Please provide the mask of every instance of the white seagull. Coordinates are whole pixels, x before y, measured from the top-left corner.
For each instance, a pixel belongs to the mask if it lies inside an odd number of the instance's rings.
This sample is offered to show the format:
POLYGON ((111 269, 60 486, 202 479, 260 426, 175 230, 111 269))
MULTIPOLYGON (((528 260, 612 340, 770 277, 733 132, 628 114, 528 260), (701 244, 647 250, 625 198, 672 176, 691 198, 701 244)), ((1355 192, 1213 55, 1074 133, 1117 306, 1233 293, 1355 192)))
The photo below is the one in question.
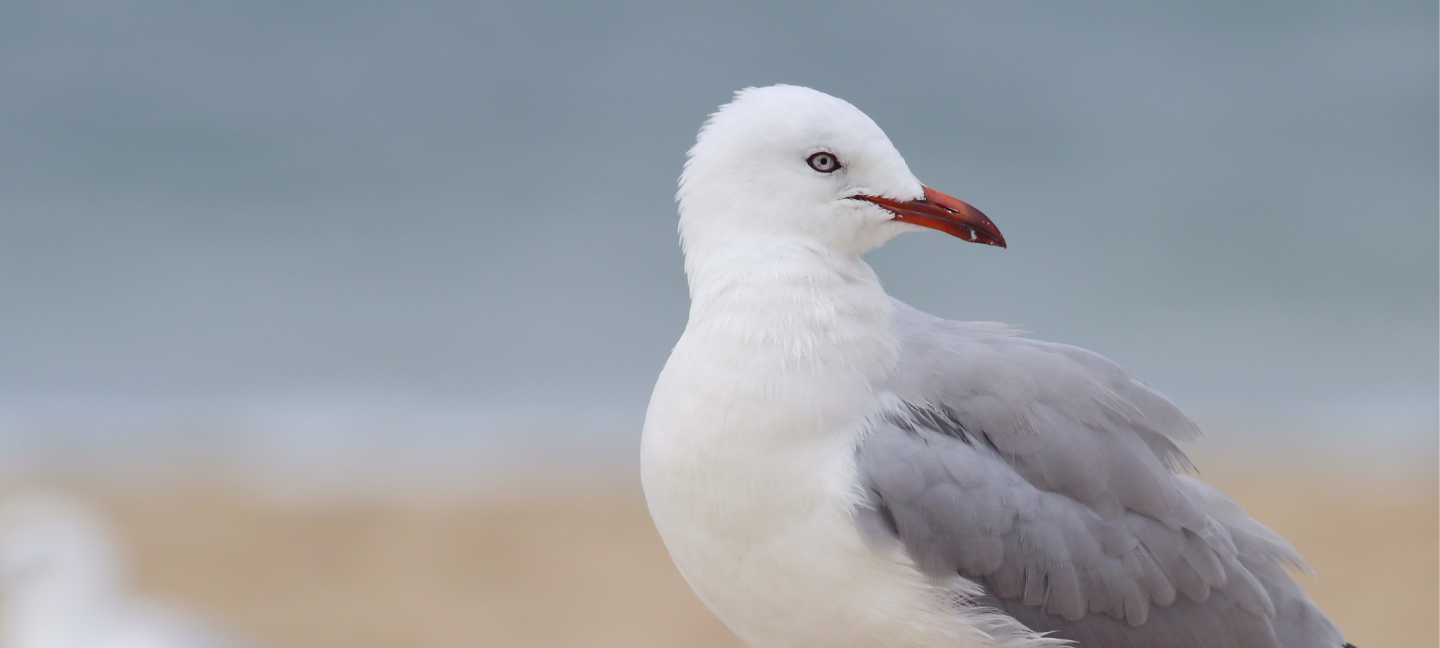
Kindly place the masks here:
POLYGON ((213 630, 187 614, 138 597, 127 591, 125 565, 112 530, 91 509, 68 497, 51 493, 29 493, 12 497, 0 507, 0 617, 0 648, 239 648, 242 644, 213 630))
POLYGON ((705 122, 678 183, 679 224, 692 303, 688 323, 659 377, 648 409, 642 444, 642 480, 651 515, 676 565, 703 602, 752 648, 1079 646, 1092 648, 1343 648, 1344 636, 1285 571, 1307 568, 1293 548, 1219 491, 1180 472, 1189 464, 1174 442, 1197 437, 1197 427, 1167 399, 1100 355, 1077 348, 1021 338, 1005 325, 940 320, 890 298, 860 255, 898 234, 930 227, 973 242, 1005 247, 1001 233, 981 211, 921 184, 877 124, 844 100, 799 86, 744 89, 705 122))

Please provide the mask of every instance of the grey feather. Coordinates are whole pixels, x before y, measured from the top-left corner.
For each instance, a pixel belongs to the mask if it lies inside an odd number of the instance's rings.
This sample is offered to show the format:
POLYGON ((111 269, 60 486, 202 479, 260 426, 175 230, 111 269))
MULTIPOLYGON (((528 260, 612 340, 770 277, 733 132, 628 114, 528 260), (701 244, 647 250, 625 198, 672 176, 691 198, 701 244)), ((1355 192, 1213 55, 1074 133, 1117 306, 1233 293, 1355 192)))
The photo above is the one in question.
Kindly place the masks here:
POLYGON ((928 316, 897 302, 894 326, 901 341, 901 359, 884 412, 876 412, 856 457, 869 499, 865 527, 896 537, 921 571, 939 580, 958 575, 983 584, 989 595, 982 602, 1010 614, 1032 629, 1054 633, 1088 647, 1185 648, 1337 648, 1345 643, 1339 630, 1314 606, 1284 569, 1305 566, 1291 547, 1216 490, 1178 472, 1190 465, 1173 441, 1197 437, 1198 428, 1168 400, 1104 358, 1081 349, 1022 339, 1002 327, 951 322, 928 316))

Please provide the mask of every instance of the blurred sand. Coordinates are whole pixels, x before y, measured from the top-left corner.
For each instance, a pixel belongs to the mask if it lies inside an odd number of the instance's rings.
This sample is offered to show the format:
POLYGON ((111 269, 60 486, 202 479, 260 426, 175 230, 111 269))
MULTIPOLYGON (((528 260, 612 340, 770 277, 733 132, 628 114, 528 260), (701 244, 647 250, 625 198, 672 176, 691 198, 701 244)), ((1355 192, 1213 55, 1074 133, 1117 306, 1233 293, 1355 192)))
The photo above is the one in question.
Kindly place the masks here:
MULTIPOLYGON (((622 482, 567 495, 417 506, 394 503, 286 505, 221 489, 182 489, 143 496, 113 492, 98 497, 120 522, 135 551, 142 587, 153 594, 184 603, 263 644, 279 648, 492 646, 737 647, 741 644, 701 605, 676 572, 651 525, 638 486, 622 482)), ((1340 469, 1337 462, 1308 463, 1260 482, 1242 458, 1223 463, 1229 471, 1202 475, 1238 499, 1256 517, 1292 540, 1320 577, 1301 579, 1316 600, 1361 648, 1437 645, 1437 551, 1437 492, 1434 468, 1406 471, 1340 469)))

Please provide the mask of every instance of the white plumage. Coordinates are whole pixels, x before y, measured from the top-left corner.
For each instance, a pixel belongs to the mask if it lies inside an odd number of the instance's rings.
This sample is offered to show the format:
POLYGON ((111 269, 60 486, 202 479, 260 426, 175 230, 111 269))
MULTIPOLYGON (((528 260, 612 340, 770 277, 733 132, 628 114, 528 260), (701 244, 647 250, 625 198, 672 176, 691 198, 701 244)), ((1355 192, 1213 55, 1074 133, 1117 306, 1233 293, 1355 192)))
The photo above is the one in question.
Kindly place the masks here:
POLYGON ((971 241, 1004 246, 996 226, 971 206, 920 185, 879 127, 852 105, 808 88, 778 86, 744 90, 706 122, 679 182, 680 227, 692 300, 689 323, 654 387, 642 443, 642 479, 652 516, 678 568, 703 601, 742 639, 754 647, 1043 646, 1071 639, 1091 648, 1118 646, 1338 648, 1345 642, 1284 571, 1284 564, 1301 564, 1291 548, 1211 488, 1173 472, 1186 462, 1171 440, 1194 437, 1196 428, 1167 400, 1103 358, 1079 349, 1017 338, 1001 325, 943 322, 890 299, 860 255, 901 232, 934 228, 971 241))

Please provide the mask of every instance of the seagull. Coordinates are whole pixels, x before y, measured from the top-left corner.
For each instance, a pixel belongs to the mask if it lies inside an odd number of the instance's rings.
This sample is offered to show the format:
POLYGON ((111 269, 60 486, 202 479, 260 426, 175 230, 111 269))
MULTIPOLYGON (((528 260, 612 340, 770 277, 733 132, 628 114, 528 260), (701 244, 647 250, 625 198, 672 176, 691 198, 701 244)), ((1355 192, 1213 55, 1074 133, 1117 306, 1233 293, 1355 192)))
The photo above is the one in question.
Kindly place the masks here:
POLYGON ((1247 516, 1233 500, 1185 473, 1192 467, 1175 442, 1198 437, 1198 427, 1170 401, 1110 361, 1081 348, 1026 339, 1002 324, 946 321, 888 297, 861 255, 901 233, 933 229, 976 243, 1005 248, 1005 239, 989 217, 962 201, 920 184, 880 127, 850 103, 809 88, 782 85, 741 90, 702 126, 678 182, 679 228, 691 300, 688 323, 659 377, 647 410, 641 448, 642 482, 651 516, 678 569, 703 602, 752 648, 934 647, 1235 648, 1341 648, 1348 643, 1287 572, 1309 569, 1284 538, 1247 516))
POLYGON ((92 510, 73 498, 50 492, 34 492, 13 496, 0 507, 0 636, 0 648, 239 648, 242 644, 177 611, 130 595, 125 589, 125 568, 112 530, 92 510))

